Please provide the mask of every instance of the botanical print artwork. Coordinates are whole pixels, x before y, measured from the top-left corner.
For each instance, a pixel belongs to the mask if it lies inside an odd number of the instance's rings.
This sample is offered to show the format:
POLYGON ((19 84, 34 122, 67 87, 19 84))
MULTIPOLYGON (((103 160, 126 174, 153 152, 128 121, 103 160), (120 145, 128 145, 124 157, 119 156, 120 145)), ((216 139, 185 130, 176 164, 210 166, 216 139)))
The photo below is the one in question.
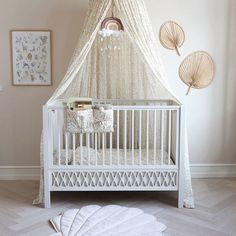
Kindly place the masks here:
POLYGON ((51 85, 51 46, 50 31, 12 31, 12 58, 13 80, 13 85, 51 85))

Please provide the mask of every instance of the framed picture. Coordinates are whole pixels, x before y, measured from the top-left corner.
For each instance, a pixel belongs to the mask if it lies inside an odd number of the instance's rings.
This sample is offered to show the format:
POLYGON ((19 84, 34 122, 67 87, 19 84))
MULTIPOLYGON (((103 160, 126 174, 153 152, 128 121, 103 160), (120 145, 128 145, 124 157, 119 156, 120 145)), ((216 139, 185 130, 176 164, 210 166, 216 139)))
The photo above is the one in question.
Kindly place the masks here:
POLYGON ((12 75, 13 85, 17 85, 46 86, 52 85, 51 59, 51 30, 44 30, 40 31, 36 30, 29 30, 25 31, 17 30, 11 30, 11 40, 12 62, 12 75))

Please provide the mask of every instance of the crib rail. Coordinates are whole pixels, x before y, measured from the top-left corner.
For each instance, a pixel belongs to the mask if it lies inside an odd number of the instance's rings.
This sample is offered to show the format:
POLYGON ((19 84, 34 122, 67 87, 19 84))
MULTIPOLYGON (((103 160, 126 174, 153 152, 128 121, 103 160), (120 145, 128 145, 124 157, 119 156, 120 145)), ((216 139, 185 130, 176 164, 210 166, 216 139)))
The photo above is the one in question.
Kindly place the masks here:
POLYGON ((104 133, 69 133, 64 131, 64 107, 55 105, 46 107, 47 113, 47 136, 49 164, 50 167, 77 168, 120 167, 124 168, 139 167, 153 167, 158 165, 160 168, 173 167, 178 166, 179 117, 179 110, 180 106, 170 101, 138 100, 96 100, 93 102, 97 104, 104 103, 110 103, 113 105, 114 117, 114 132, 104 133))

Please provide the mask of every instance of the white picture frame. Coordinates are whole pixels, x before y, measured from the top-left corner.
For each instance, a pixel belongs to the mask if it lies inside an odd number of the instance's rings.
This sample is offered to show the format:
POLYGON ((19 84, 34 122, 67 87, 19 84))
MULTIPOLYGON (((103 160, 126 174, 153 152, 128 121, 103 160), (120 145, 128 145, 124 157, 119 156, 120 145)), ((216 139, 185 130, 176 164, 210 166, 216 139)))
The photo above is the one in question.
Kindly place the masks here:
POLYGON ((12 79, 12 84, 15 86, 48 86, 52 85, 52 77, 51 54, 51 30, 12 30, 10 34, 11 34, 11 41, 12 79))

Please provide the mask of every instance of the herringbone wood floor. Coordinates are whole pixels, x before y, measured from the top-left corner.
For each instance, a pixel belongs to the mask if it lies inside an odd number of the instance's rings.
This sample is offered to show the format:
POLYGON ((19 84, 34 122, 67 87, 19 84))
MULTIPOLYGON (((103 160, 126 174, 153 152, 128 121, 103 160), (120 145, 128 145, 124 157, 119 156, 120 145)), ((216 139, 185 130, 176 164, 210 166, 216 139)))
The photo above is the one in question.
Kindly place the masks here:
POLYGON ((196 209, 193 210, 176 208, 176 196, 174 193, 142 192, 144 193, 128 192, 123 193, 101 192, 68 192, 54 193, 52 197, 53 201, 52 208, 48 210, 30 204, 36 195, 38 188, 38 182, 34 181, 0 181, 0 236, 47 236, 54 232, 48 222, 49 218, 69 208, 79 208, 84 205, 93 204, 105 205, 108 204, 116 204, 141 208, 146 212, 154 215, 160 221, 166 224, 168 228, 165 235, 180 236, 189 236, 193 235, 204 236, 217 236, 236 235, 236 179, 200 179, 192 181, 195 195, 196 209))

